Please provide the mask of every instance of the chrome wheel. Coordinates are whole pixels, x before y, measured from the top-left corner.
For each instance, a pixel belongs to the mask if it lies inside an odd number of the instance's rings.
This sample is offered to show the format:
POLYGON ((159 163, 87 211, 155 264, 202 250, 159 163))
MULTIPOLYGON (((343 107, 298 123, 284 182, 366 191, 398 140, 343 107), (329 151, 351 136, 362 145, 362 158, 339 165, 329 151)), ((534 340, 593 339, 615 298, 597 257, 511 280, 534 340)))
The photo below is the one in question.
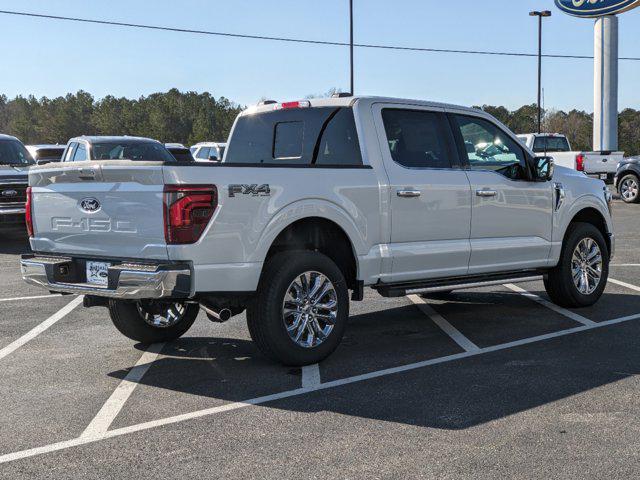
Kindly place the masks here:
POLYGON ((594 292, 600 283, 602 275, 603 258, 600 247, 596 241, 589 237, 582 239, 575 248, 572 256, 571 265, 572 276, 574 284, 580 293, 584 295, 589 295, 594 292))
POLYGON ((292 281, 287 289, 283 303, 282 316, 284 324, 290 338, 299 346, 306 348, 313 348, 323 343, 328 337, 334 328, 338 311, 338 300, 335 288, 331 281, 323 274, 314 271, 310 271, 302 274, 292 281))
POLYGON ((148 324, 157 328, 167 328, 177 324, 182 320, 187 310, 185 305, 181 303, 167 303, 145 302, 137 302, 136 304, 138 312, 142 319, 148 324))
POLYGON ((635 177, 629 176, 624 178, 620 185, 620 193, 623 198, 628 201, 631 201, 637 198, 639 191, 639 186, 638 182, 635 177))

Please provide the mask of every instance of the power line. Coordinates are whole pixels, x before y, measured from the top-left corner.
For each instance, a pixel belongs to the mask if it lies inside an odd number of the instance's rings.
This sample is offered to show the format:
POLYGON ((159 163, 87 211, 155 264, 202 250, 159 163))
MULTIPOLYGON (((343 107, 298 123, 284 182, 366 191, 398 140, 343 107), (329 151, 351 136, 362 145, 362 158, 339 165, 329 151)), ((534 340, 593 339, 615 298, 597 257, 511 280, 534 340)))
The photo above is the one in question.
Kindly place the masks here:
MULTIPOLYGON (((83 18, 52 15, 15 11, 0 10, 0 14, 55 20, 114 26, 152 30, 236 38, 294 43, 336 46, 350 46, 350 43, 333 41, 327 41, 292 38, 210 31, 173 27, 131 23, 83 18)), ((373 44, 361 44, 355 43, 354 47, 362 48, 420 52, 499 56, 522 57, 537 57, 538 55, 533 53, 473 50, 444 49, 373 44)), ((593 56, 583 55, 545 54, 541 55, 546 58, 571 59, 593 59, 593 56)), ((640 61, 640 57, 620 57, 619 60, 640 61)))

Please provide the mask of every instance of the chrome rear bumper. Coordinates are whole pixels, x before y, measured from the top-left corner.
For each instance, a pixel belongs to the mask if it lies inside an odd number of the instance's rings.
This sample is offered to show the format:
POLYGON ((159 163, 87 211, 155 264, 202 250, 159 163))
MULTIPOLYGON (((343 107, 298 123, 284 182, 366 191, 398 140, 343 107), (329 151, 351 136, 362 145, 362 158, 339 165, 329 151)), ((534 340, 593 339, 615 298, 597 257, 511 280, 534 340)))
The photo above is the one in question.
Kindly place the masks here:
POLYGON ((139 264, 127 263, 112 265, 108 270, 108 286, 105 287, 84 283, 84 273, 80 272, 74 259, 66 257, 51 257, 28 255, 23 255, 21 261, 21 269, 23 278, 27 283, 39 286, 53 292, 73 294, 83 294, 124 300, 172 298, 186 298, 190 296, 191 290, 191 269, 186 265, 162 264, 139 264))

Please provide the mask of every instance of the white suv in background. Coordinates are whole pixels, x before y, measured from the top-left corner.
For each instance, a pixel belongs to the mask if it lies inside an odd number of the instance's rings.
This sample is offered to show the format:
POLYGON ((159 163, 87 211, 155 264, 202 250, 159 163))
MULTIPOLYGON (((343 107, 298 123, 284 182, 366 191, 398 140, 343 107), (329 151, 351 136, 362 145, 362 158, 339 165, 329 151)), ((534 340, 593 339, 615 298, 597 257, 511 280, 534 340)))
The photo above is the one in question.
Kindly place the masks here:
POLYGON ((227 143, 209 142, 200 142, 190 148, 192 154, 197 162, 222 162, 227 143))

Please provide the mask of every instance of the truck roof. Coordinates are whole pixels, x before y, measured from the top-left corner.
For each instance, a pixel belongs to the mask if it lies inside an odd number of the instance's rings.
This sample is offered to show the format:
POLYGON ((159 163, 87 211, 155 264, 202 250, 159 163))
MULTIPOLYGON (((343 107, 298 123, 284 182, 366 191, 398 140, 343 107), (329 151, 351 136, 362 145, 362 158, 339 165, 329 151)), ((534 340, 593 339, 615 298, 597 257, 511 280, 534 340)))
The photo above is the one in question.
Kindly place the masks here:
MULTIPOLYGON (((468 107, 450 104, 421 100, 390 97, 368 96, 353 96, 349 97, 313 98, 301 100, 298 102, 309 102, 309 107, 347 107, 351 106, 358 101, 367 101, 371 103, 399 103, 420 106, 440 108, 452 108, 465 111, 476 112, 481 110, 468 107)), ((253 106, 243 111, 240 115, 247 115, 272 111, 275 105, 281 104, 283 102, 277 102, 253 106)))
POLYGON ((192 146, 192 147, 196 147, 209 146, 209 147, 214 146, 220 146, 225 147, 227 146, 227 142, 200 142, 193 145, 192 146))
POLYGON ((523 137, 566 137, 566 135, 559 133, 525 133, 523 134, 518 134, 518 136, 523 137))
POLYGON ((157 140, 149 138, 144 137, 126 136, 86 136, 82 136, 76 137, 70 139, 69 142, 82 140, 90 143, 105 142, 132 141, 150 142, 157 143, 162 143, 157 140))
POLYGON ((33 145, 26 145, 27 148, 30 149, 36 150, 41 149, 65 149, 65 144, 37 144, 33 145))

